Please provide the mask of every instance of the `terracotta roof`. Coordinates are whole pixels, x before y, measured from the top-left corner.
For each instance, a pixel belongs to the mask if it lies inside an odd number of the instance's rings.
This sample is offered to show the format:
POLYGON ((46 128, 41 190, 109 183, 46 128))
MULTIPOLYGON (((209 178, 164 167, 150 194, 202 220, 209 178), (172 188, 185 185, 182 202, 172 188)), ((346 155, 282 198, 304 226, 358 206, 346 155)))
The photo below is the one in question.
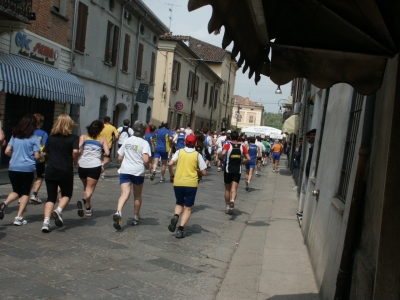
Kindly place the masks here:
POLYGON ((205 42, 194 38, 190 36, 174 35, 171 33, 167 33, 159 37, 164 38, 180 40, 184 41, 189 47, 193 52, 205 61, 222 62, 227 54, 231 53, 219 47, 205 42))
POLYGON ((235 102, 233 103, 236 104, 243 105, 256 106, 263 107, 263 105, 252 101, 247 98, 245 98, 239 95, 234 95, 235 102))

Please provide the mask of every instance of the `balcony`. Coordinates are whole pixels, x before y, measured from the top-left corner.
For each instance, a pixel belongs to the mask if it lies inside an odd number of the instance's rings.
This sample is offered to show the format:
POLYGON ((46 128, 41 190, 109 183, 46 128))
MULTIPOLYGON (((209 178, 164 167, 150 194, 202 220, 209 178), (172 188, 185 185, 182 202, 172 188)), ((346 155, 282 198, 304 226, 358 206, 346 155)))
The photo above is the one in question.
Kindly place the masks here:
POLYGON ((32 0, 0 0, 0 20, 2 24, 5 21, 19 21, 24 23, 29 24, 32 19, 34 18, 34 14, 31 13, 32 7, 32 0))

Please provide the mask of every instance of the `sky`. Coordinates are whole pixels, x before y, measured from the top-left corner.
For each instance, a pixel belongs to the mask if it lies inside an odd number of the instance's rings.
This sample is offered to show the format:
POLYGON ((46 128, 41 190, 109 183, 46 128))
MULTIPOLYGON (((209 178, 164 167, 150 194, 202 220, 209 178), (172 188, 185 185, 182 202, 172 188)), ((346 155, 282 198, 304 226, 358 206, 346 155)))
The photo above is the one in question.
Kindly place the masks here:
MULTIPOLYGON (((171 13, 170 9, 172 6, 172 17, 170 29, 174 35, 187 35, 211 44, 221 47, 224 30, 223 27, 219 35, 209 34, 207 27, 212 14, 212 7, 209 5, 196 10, 192 12, 188 12, 187 6, 188 0, 142 0, 164 24, 168 27, 170 26, 170 19, 171 13)), ((266 112, 270 112, 277 113, 279 109, 278 100, 285 99, 290 95, 291 83, 281 86, 282 94, 275 94, 277 85, 270 80, 267 76, 261 75, 261 80, 255 86, 254 75, 250 80, 248 77, 248 71, 243 75, 242 68, 237 71, 235 90, 234 94, 244 97, 249 97, 251 101, 262 103, 266 112)), ((231 51, 233 43, 226 48, 231 51)))

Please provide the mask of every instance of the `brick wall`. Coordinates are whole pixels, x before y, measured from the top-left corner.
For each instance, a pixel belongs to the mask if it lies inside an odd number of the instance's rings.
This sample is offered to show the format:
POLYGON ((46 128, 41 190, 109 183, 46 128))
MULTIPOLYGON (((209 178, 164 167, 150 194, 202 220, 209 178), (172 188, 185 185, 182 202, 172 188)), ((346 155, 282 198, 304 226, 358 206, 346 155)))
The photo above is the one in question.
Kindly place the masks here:
POLYGON ((38 0, 33 2, 32 6, 32 11, 36 13, 36 20, 31 21, 31 25, 27 25, 26 29, 41 36, 57 43, 61 45, 66 47, 71 48, 72 33, 73 27, 73 18, 75 1, 65 0, 60 0, 60 2, 65 1, 66 7, 65 18, 50 11, 53 5, 53 0, 38 0))

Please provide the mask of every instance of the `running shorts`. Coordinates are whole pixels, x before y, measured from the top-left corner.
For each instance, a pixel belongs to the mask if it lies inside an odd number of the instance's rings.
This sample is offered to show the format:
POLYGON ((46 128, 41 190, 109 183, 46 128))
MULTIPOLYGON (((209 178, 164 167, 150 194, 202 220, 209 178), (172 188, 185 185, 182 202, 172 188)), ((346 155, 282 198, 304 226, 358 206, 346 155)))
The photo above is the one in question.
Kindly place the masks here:
POLYGON ((239 183, 241 176, 241 174, 239 173, 230 173, 224 172, 224 183, 227 184, 231 184, 234 180, 234 182, 239 183))
POLYGON ((179 205, 183 205, 186 207, 190 207, 194 205, 196 193, 197 193, 197 187, 188 187, 178 186, 174 186, 174 190, 176 199, 176 204, 179 205))
POLYGON ((255 167, 255 162, 250 162, 246 163, 246 169, 252 169, 250 168, 254 169, 255 167))
POLYGON ((99 167, 87 168, 83 168, 79 167, 78 169, 78 173, 80 178, 83 179, 91 178, 97 180, 100 178, 101 172, 101 166, 97 166, 99 167))
POLYGON ((280 160, 280 156, 281 156, 280 152, 273 152, 273 157, 272 155, 273 159, 278 160, 280 160))
POLYGON ((154 158, 158 158, 157 159, 161 158, 161 160, 167 160, 168 158, 168 152, 154 152, 154 158))
POLYGON ((45 162, 39 162, 41 163, 36 163, 36 174, 37 178, 42 178, 42 179, 44 178, 45 170, 45 162))
POLYGON ((9 170, 9 177, 12 187, 13 192, 18 194, 19 197, 24 196, 29 196, 32 185, 32 184, 34 177, 34 172, 27 172, 13 171, 9 170))
POLYGON ((124 183, 132 183, 135 185, 140 185, 144 183, 144 176, 139 176, 128 174, 122 174, 124 173, 120 174, 120 185, 124 183))

